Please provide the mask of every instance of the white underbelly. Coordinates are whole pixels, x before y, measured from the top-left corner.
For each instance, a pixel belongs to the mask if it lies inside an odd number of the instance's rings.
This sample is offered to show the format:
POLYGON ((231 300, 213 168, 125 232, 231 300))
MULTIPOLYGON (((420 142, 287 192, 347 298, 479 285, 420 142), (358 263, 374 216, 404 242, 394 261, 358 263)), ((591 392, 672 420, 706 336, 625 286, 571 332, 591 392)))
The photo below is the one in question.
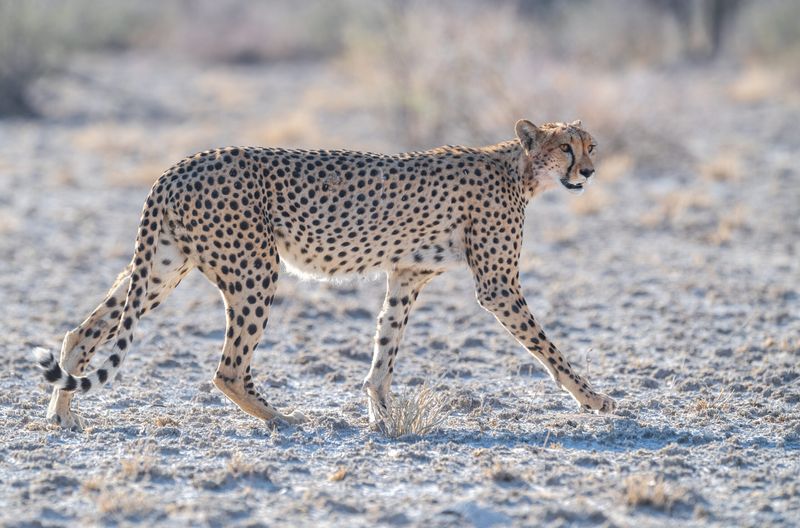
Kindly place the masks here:
POLYGON ((389 273, 396 269, 423 269, 443 272, 466 263, 462 230, 453 230, 443 234, 441 238, 431 243, 420 243, 417 247, 412 248, 398 259, 392 259, 390 255, 380 259, 375 257, 374 251, 369 255, 361 255, 362 261, 358 262, 359 255, 353 253, 345 264, 332 264, 326 261, 323 255, 301 250, 299 246, 288 244, 285 238, 281 236, 276 237, 276 244, 281 260, 289 272, 304 279, 327 280, 341 280, 372 275, 383 272, 389 273))

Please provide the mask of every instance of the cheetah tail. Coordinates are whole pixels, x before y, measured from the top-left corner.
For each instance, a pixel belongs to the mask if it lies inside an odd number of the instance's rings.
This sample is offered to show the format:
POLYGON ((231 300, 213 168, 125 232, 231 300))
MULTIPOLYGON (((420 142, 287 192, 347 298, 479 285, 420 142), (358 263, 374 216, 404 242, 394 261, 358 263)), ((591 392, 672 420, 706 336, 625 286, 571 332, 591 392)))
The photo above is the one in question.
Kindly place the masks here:
POLYGON ((82 376, 71 375, 63 369, 50 351, 39 347, 33 351, 39 367, 44 371, 44 378, 58 389, 70 392, 79 392, 87 394, 100 388, 109 380, 113 379, 120 368, 133 342, 133 333, 142 311, 148 288, 148 277, 152 273, 158 241, 163 227, 164 217, 163 204, 155 199, 156 186, 154 185, 145 204, 137 234, 135 251, 132 264, 131 279, 116 334, 117 337, 111 354, 99 368, 82 376))

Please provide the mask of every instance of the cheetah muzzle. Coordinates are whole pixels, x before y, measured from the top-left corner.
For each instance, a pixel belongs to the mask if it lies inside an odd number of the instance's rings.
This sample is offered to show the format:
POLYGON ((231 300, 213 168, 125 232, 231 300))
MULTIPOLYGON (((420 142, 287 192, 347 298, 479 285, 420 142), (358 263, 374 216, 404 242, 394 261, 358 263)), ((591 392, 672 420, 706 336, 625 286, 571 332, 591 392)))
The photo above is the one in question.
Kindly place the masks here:
POLYGON ((581 192, 593 172, 594 140, 579 122, 537 125, 522 119, 515 126, 516 138, 480 148, 449 146, 426 151, 389 155, 341 150, 297 150, 277 148, 231 147, 202 152, 181 161, 159 176, 146 198, 136 237, 134 254, 103 300, 81 324, 64 337, 59 361, 51 351, 39 349, 35 355, 47 381, 54 387, 47 414, 48 420, 64 427, 80 426, 82 421, 69 410, 74 393, 89 394, 115 378, 133 344, 139 318, 157 307, 192 269, 199 269, 220 291, 226 308, 226 333, 213 384, 245 412, 261 419, 300 423, 307 419, 301 412, 280 412, 262 396, 250 366, 274 302, 281 262, 289 272, 320 279, 385 272, 387 279, 386 295, 377 320, 371 367, 362 385, 368 397, 371 423, 380 420, 391 404, 390 389, 403 334, 412 306, 425 285, 443 272, 464 265, 471 271, 478 303, 492 314, 577 402, 581 408, 596 412, 613 412, 615 404, 612 398, 594 391, 549 338, 528 307, 519 282, 519 263, 526 203, 560 181, 571 192, 581 192), (84 373, 97 349, 110 342, 109 358, 94 370, 84 373))
POLYGON ((573 183, 569 182, 569 180, 565 178, 561 178, 560 181, 565 188, 570 192, 574 194, 582 194, 584 190, 584 183, 573 183))

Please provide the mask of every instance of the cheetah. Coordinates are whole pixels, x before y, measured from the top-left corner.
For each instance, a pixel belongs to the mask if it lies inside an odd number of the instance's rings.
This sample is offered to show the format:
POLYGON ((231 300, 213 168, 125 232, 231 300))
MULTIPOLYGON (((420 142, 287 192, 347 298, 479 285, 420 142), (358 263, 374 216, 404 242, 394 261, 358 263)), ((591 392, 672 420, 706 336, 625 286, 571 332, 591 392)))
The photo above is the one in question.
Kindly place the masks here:
POLYGON ((493 314, 501 324, 585 410, 607 413, 615 410, 615 400, 592 389, 548 337, 528 307, 519 281, 519 263, 526 204, 545 190, 561 187, 578 194, 593 180, 596 142, 579 122, 536 125, 525 119, 516 122, 514 139, 483 147, 446 146, 425 151, 389 155, 341 150, 299 150, 252 147, 230 147, 202 152, 178 162, 159 177, 146 198, 135 242, 135 254, 96 309, 63 339, 59 362, 47 349, 37 348, 36 360, 53 389, 46 419, 64 427, 82 427, 82 420, 69 409, 74 393, 89 394, 114 378, 132 347, 137 323, 144 314, 156 308, 194 267, 221 291, 226 311, 226 334, 213 384, 245 412, 260 419, 299 423, 307 420, 301 412, 281 413, 259 394, 251 374, 251 361, 267 323, 277 286, 280 261, 291 272, 320 279, 386 272, 387 290, 377 323, 371 367, 363 383, 371 426, 379 426, 388 411, 391 383, 401 340, 412 306, 425 285, 443 272, 464 264, 472 272, 478 304, 493 314), (98 369, 84 373, 98 347, 113 341, 111 353, 98 369))

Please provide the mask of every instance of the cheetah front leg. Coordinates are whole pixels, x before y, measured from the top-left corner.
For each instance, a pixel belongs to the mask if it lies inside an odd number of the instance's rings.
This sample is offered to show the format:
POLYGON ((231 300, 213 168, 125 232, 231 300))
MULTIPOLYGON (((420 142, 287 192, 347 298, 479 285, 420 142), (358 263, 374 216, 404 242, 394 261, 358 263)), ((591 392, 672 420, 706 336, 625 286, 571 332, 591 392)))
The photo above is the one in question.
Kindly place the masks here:
POLYGON ((613 399, 592 389, 587 380, 577 373, 554 344, 546 336, 542 328, 529 310, 525 299, 516 284, 511 284, 505 287, 478 291, 478 300, 482 307, 493 313, 498 320, 548 371, 556 383, 563 388, 585 409, 604 413, 613 411, 616 405, 613 399))
POLYGON ((518 262, 520 244, 495 244, 491 241, 503 240, 492 232, 493 228, 484 226, 480 232, 470 232, 468 238, 468 260, 476 282, 476 294, 479 304, 494 315, 507 331, 513 335, 547 370, 556 383, 573 397, 583 409, 605 413, 612 412, 617 407, 613 399, 592 389, 586 379, 579 375, 558 349, 546 336, 541 326, 530 311, 520 288, 518 262))
POLYGON ((440 272, 425 270, 406 269, 390 272, 387 276, 387 291, 381 311, 378 317, 371 368, 362 386, 368 395, 369 422, 372 428, 380 428, 388 409, 391 382, 394 369, 394 363, 411 308, 423 287, 440 272))

